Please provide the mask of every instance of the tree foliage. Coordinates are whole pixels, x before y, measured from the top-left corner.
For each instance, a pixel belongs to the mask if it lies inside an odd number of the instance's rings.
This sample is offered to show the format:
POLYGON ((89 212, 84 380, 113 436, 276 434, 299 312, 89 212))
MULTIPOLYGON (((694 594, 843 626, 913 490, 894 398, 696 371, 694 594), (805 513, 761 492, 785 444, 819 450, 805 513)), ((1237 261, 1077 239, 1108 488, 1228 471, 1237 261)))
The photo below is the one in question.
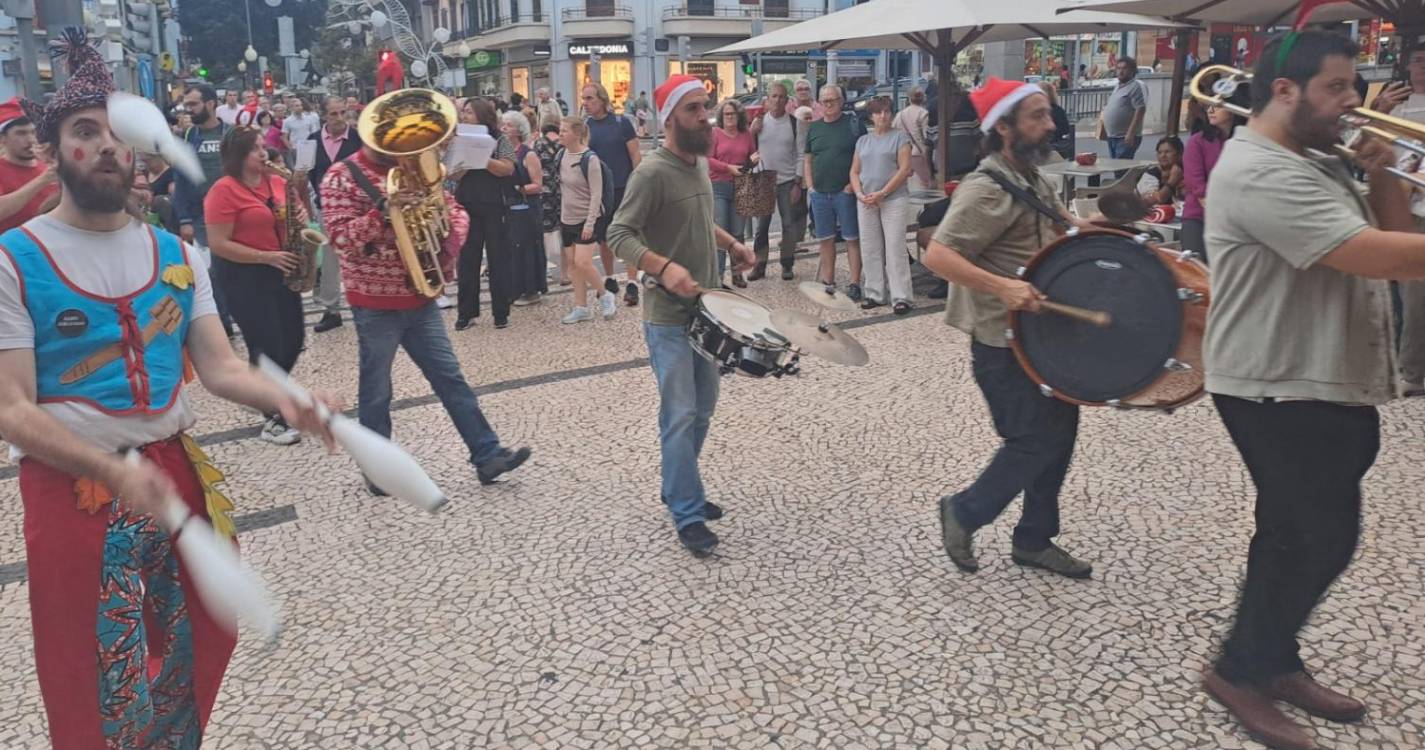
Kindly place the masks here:
POLYGON ((364 43, 365 33, 352 36, 344 24, 336 23, 329 19, 322 30, 319 39, 312 48, 312 67, 321 75, 337 77, 341 74, 353 74, 359 87, 368 87, 374 82, 377 52, 375 48, 364 43))
POLYGON ((210 79, 217 81, 238 75, 236 68, 248 45, 247 12, 250 7, 252 30, 252 44, 259 55, 267 57, 269 66, 278 82, 283 78, 284 67, 278 54, 278 16, 292 16, 296 50, 309 49, 315 54, 314 46, 325 25, 327 0, 283 0, 277 8, 269 7, 264 0, 182 0, 178 5, 178 17, 183 33, 189 39, 188 54, 190 61, 199 61, 210 69, 210 79))

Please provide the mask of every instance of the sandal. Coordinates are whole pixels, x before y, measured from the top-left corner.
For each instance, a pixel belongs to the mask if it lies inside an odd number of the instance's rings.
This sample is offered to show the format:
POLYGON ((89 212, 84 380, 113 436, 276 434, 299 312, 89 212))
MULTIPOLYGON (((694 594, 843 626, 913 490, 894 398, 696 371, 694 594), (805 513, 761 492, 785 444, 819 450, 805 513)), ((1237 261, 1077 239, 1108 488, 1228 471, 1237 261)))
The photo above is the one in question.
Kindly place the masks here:
POLYGON ((868 310, 883 306, 885 304, 868 297, 863 300, 860 304, 860 308, 864 310, 868 310))
POLYGON ((895 315, 906 315, 912 308, 910 303, 904 300, 895 302, 892 308, 895 315))

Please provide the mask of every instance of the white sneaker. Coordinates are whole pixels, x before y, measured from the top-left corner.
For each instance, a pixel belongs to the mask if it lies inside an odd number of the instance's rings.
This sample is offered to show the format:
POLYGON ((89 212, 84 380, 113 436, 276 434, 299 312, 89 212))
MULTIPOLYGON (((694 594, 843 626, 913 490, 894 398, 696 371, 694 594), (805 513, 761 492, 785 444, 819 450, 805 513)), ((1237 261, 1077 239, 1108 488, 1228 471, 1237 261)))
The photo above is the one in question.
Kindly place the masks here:
POLYGON ((617 311, 617 298, 615 294, 611 292, 605 292, 600 299, 600 304, 602 317, 606 320, 612 319, 615 315, 617 311))
POLYGON ((450 309, 456 306, 457 302, 454 296, 446 295, 442 295, 436 299, 436 302, 438 309, 450 309))
POLYGON ((272 417, 264 425, 260 435, 261 439, 274 445, 289 446, 301 441, 301 435, 299 431, 289 426, 279 417, 272 417))
POLYGON ((564 324, 573 324, 591 321, 595 318, 587 307, 575 307, 560 322, 564 324))

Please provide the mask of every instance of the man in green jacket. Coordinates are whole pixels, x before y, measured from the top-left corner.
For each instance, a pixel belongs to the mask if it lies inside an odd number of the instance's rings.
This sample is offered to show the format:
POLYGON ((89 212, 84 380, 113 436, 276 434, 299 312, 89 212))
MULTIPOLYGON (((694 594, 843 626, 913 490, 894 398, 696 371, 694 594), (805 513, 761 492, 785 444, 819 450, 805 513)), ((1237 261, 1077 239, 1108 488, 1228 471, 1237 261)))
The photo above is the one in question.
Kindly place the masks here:
POLYGON ((644 159, 632 174, 623 201, 607 232, 612 249, 627 265, 658 279, 662 288, 647 295, 643 308, 645 336, 660 394, 661 495, 672 515, 681 543, 699 557, 711 553, 720 540, 704 523, 722 517, 721 509, 706 499, 697 463, 718 398, 718 367, 694 352, 685 333, 702 290, 718 288, 717 249, 728 250, 738 273, 750 269, 756 261, 753 251, 714 224, 712 193, 706 158, 712 140, 707 117, 709 97, 701 81, 693 76, 671 76, 655 93, 656 114, 668 135, 662 147, 644 159))

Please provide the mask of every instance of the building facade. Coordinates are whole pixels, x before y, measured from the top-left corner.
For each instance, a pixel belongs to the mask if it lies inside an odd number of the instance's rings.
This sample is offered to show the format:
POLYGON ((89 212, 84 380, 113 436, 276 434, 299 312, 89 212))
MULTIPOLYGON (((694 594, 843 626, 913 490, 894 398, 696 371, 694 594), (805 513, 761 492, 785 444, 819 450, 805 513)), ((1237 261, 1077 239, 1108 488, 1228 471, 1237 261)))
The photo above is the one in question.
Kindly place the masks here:
MULTIPOLYGON (((646 91, 651 101, 652 90, 670 75, 685 71, 702 79, 718 100, 751 90, 759 77, 764 81, 812 76, 824 79, 828 68, 825 54, 800 52, 763 55, 749 59, 754 71, 749 77, 738 56, 704 57, 708 52, 759 33, 769 32, 851 4, 850 0, 425 0, 426 28, 446 28, 452 32, 447 52, 464 41, 474 52, 468 58, 451 57, 451 66, 464 66, 466 95, 532 96, 542 86, 562 94, 566 102, 577 103, 577 90, 587 81, 599 81, 607 88, 616 107, 646 91)), ((838 78, 849 85, 854 77, 869 82, 883 72, 880 50, 838 54, 838 78)))

